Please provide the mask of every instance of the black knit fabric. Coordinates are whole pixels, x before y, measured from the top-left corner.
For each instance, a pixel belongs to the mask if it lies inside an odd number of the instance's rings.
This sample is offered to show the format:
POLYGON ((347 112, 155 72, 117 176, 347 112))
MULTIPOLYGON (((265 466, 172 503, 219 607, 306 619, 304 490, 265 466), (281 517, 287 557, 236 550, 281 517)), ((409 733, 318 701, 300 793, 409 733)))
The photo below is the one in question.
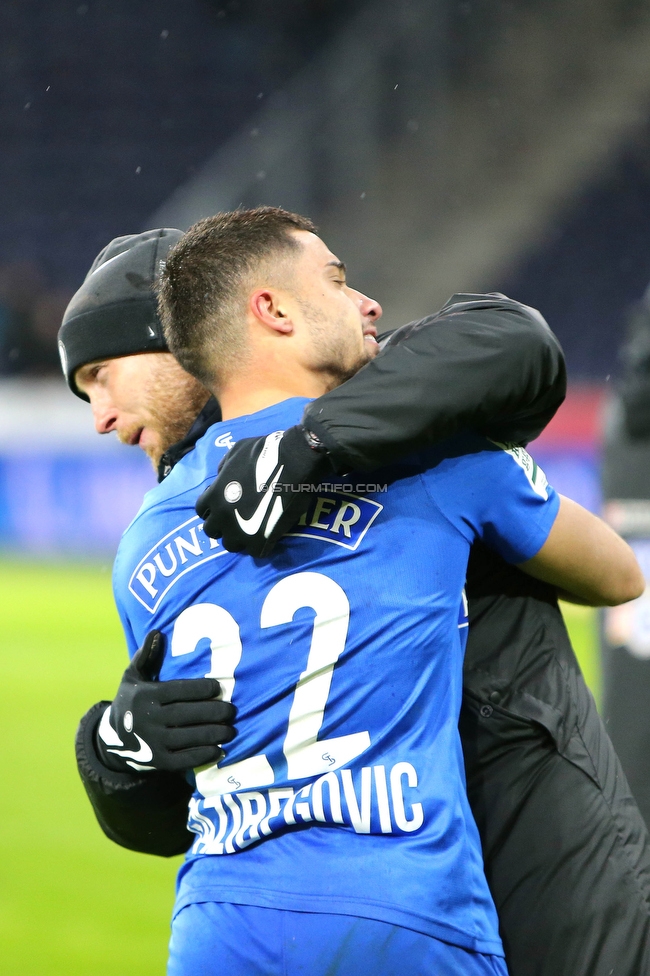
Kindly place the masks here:
POLYGON ((157 310, 155 286, 164 265, 167 253, 183 234, 180 230, 163 228, 115 239, 102 250, 93 263, 83 284, 75 294, 67 307, 58 336, 62 368, 70 389, 82 399, 89 399, 75 386, 74 375, 79 367, 95 360, 125 356, 142 352, 163 351, 167 348, 157 310))

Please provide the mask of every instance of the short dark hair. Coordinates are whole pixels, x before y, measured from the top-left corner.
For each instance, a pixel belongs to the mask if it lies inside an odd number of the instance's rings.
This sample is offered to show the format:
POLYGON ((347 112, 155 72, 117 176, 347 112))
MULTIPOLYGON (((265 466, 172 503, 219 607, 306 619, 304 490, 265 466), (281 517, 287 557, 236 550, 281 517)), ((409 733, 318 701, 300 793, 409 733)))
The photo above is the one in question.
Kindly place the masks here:
POLYGON ((206 385, 215 384, 217 375, 223 375, 245 355, 246 337, 242 328, 242 285, 264 260, 279 252, 297 250, 299 245, 289 232, 297 230, 315 232, 316 228, 308 218, 273 206, 221 213, 195 223, 170 251, 160 280, 159 293, 159 310, 169 348, 184 368, 206 385))

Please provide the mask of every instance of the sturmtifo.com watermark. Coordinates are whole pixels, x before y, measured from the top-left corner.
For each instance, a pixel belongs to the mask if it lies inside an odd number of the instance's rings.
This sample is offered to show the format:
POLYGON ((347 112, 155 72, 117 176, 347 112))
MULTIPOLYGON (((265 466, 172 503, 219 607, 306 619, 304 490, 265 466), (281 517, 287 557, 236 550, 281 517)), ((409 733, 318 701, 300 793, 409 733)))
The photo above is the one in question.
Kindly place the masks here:
POLYGON ((283 483, 279 482, 273 485, 263 484, 258 488, 262 492, 270 490, 273 494, 292 493, 310 493, 327 494, 337 492, 351 494, 386 493, 388 488, 388 484, 366 483, 351 484, 347 483, 331 483, 325 482, 315 485, 307 483, 303 484, 283 483))

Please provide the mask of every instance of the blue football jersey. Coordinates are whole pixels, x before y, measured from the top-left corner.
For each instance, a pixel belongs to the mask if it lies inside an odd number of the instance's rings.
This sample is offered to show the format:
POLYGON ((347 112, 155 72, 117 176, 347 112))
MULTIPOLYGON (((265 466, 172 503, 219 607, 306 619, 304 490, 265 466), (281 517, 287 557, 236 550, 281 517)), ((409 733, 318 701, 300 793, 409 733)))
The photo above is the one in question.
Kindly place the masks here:
POLYGON ((215 478, 221 458, 236 439, 279 431, 299 422, 306 400, 293 398, 252 415, 214 425, 161 485, 149 492, 138 515, 124 534, 115 564, 114 590, 132 655, 152 628, 163 630, 168 644, 160 680, 211 675, 219 679, 224 697, 236 703, 238 733, 220 764, 197 770, 187 826, 197 835, 180 873, 176 907, 206 900, 368 917, 402 925, 478 952, 502 953, 496 915, 484 875, 478 834, 468 805, 457 723, 462 695, 462 662, 467 620, 463 589, 470 544, 479 537, 511 563, 530 559, 545 542, 558 510, 558 498, 526 452, 469 434, 370 475, 349 475, 313 494, 309 512, 265 560, 228 552, 204 534, 193 506, 200 492, 215 478))

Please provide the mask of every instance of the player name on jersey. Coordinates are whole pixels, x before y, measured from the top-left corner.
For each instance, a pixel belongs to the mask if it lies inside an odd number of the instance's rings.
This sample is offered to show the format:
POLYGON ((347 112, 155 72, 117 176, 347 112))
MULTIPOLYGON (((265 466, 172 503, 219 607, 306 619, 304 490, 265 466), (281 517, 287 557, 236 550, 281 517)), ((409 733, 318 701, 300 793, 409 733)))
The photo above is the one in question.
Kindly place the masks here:
POLYGON ((191 853, 221 855, 241 850, 275 831, 302 823, 317 822, 349 826, 357 833, 405 834, 419 830, 424 822, 424 809, 417 797, 418 775, 412 763, 401 761, 388 768, 384 765, 366 766, 354 774, 347 768, 329 772, 298 790, 288 787, 215 794, 202 799, 192 798, 187 828, 198 835, 191 853), (215 824, 213 810, 219 820, 215 824))

